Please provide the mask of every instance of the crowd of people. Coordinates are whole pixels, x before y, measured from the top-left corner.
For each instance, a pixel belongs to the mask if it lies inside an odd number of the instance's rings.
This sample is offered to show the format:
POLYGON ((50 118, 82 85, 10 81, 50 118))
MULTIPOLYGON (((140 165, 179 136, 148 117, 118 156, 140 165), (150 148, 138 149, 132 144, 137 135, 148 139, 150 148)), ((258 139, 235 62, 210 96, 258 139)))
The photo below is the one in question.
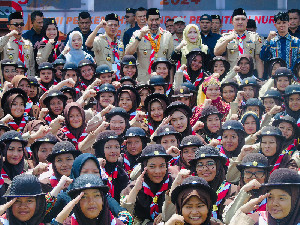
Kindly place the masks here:
POLYGON ((155 8, 146 9, 141 7, 137 9, 127 8, 125 14, 127 25, 119 40, 116 36, 119 28, 119 16, 111 12, 91 31, 91 15, 87 12, 81 12, 78 17, 78 26, 68 34, 65 42, 61 40, 55 18, 45 18, 40 10, 31 13, 32 29, 24 33, 24 21, 21 12, 10 13, 8 21, 9 32, 0 38, 1 66, 0 159, 0 225, 40 225, 45 224, 84 225, 88 224, 199 225, 227 224, 232 225, 295 225, 300 224, 300 144, 300 9, 277 13, 274 17, 274 30, 265 38, 256 33, 256 21, 248 19, 245 10, 240 8, 234 10, 232 16, 233 31, 221 34, 222 21, 219 15, 202 14, 199 24, 186 24, 182 17, 167 20, 163 29, 161 25, 160 11, 155 8))

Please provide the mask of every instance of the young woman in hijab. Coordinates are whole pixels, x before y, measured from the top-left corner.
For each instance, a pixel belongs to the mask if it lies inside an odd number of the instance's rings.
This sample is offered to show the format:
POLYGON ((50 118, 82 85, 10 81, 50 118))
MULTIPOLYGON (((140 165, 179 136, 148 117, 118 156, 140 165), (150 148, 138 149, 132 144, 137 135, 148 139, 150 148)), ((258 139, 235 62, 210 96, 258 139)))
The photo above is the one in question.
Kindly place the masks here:
POLYGON ((132 120, 136 115, 136 110, 138 107, 140 103, 140 97, 138 93, 134 87, 126 85, 123 86, 117 90, 117 106, 118 106, 126 110, 126 111, 130 116, 130 120, 132 120))
POLYGON ((175 129, 175 130, 181 134, 181 138, 194 134, 192 130, 192 128, 189 121, 192 115, 192 111, 188 106, 181 102, 177 101, 175 101, 170 104, 165 111, 166 115, 171 117, 170 123, 175 129))
POLYGON ((22 138, 21 134, 15 131, 8 131, 1 136, 0 141, 1 144, 3 149, 2 154, 3 158, 4 157, 2 170, 1 172, 1 176, 4 180, 5 182, 5 189, 7 189, 8 185, 11 182, 5 181, 5 178, 6 179, 10 181, 16 176, 24 172, 25 154, 25 146, 27 145, 27 141, 26 141, 22 138))
POLYGON ((76 157, 81 154, 81 152, 77 150, 73 144, 67 141, 60 141, 54 145, 52 149, 52 153, 48 155, 47 160, 48 162, 52 163, 52 172, 51 176, 47 179, 42 180, 41 182, 45 184, 48 184, 50 189, 56 187, 60 180, 63 175, 69 177, 71 173, 72 165, 76 157))
POLYGON ((44 18, 42 30, 41 29, 41 34, 43 37, 41 41, 36 43, 35 48, 35 52, 37 52, 36 60, 39 65, 44 62, 48 62, 51 63, 55 61, 61 53, 64 48, 64 43, 63 43, 57 39, 59 39, 59 33, 55 18, 44 18))
POLYGON ((158 128, 162 121, 166 116, 165 112, 169 103, 169 101, 165 94, 154 93, 146 97, 144 105, 148 113, 147 122, 149 130, 149 134, 152 135, 157 128, 158 128))
POLYGON ((107 181, 107 185, 109 186, 109 191, 112 197, 118 202, 120 202, 120 195, 122 190, 127 186, 129 179, 125 170, 120 167, 118 163, 118 158, 120 157, 121 149, 121 145, 123 141, 115 132, 110 130, 105 130, 107 131, 102 132, 98 135, 93 147, 95 150, 95 155, 97 158, 101 158, 106 160, 105 166, 101 168, 101 173, 102 179, 107 181))
POLYGON ((268 159, 268 164, 273 166, 271 173, 277 169, 280 168, 288 168, 293 162, 289 154, 287 154, 283 147, 284 142, 285 138, 282 134, 281 130, 279 128, 271 126, 266 126, 261 130, 261 134, 257 136, 260 143, 261 153, 267 157, 268 159))
POLYGON ((120 225, 124 224, 119 220, 115 218, 109 209, 106 195, 109 189, 106 185, 105 186, 99 176, 91 174, 85 174, 80 176, 75 180, 71 190, 68 192, 69 196, 73 199, 52 222, 53 225, 62 224, 73 210, 73 213, 71 221, 71 225, 99 224, 99 223, 107 225, 113 224, 116 225, 120 225))
POLYGON ((40 97, 47 91, 51 88, 50 87, 57 84, 57 81, 55 81, 55 70, 52 65, 51 63, 45 62, 39 65, 37 72, 40 79, 39 84, 40 82, 40 97))
POLYGON ((192 110, 194 104, 192 100, 193 100, 192 95, 193 97, 193 94, 188 87, 184 86, 180 86, 180 87, 175 89, 174 92, 174 94, 172 96, 172 100, 175 101, 179 101, 190 107, 192 110))
POLYGON ((281 107, 283 104, 283 98, 281 96, 280 92, 276 90, 271 89, 266 92, 264 96, 261 97, 261 99, 263 102, 263 103, 266 113, 270 112, 272 108, 276 105, 281 107))
POLYGON ((249 98, 242 107, 243 113, 249 112, 250 111, 256 113, 260 120, 261 122, 262 118, 263 114, 264 114, 265 108, 261 100, 257 98, 249 98))
POLYGON ((97 94, 95 98, 97 101, 97 106, 96 104, 97 112, 100 112, 109 105, 115 105, 116 97, 116 91, 115 87, 111 84, 105 83, 106 84, 103 84, 99 87, 99 91, 97 91, 97 94))
POLYGON ((33 121, 29 121, 26 125, 24 129, 24 130, 23 134, 24 133, 30 132, 30 134, 36 133, 39 129, 41 126, 45 125, 44 121, 40 120, 31 120, 33 121))
POLYGON ((259 89, 260 87, 257 82, 256 78, 249 77, 251 78, 246 78, 242 80, 239 87, 240 91, 243 91, 243 99, 242 104, 244 103, 251 98, 258 98, 259 94, 259 89))
POLYGON ((220 225, 224 223, 211 217, 214 205, 217 200, 217 196, 215 192, 203 178, 195 176, 196 177, 189 177, 183 180, 181 184, 174 189, 171 194, 171 202, 175 205, 176 209, 176 214, 173 214, 171 218, 164 225, 188 224, 201 225, 220 225))
POLYGON ((85 139, 86 136, 88 135, 85 130, 86 128, 85 113, 83 109, 78 103, 74 102, 66 105, 65 110, 64 108, 65 125, 58 131, 57 136, 60 141, 67 141, 72 142, 78 151, 78 144, 85 139))
POLYGON ((80 84, 80 89, 81 91, 85 91, 89 85, 91 85, 95 80, 96 65, 91 61, 87 59, 84 59, 80 61, 78 65, 78 68, 80 76, 81 83, 80 84))
POLYGON ((62 80, 66 80, 67 79, 72 78, 75 83, 74 88, 76 92, 76 98, 75 100, 79 99, 81 96, 80 84, 80 80, 79 76, 78 69, 77 65, 74 63, 70 63, 70 62, 65 64, 62 70, 62 80))
POLYGON ((172 65, 169 61, 169 60, 163 57, 155 60, 151 67, 153 72, 154 72, 158 75, 162 76, 164 79, 167 85, 166 95, 169 96, 173 95, 172 94, 172 84, 173 78, 171 78, 171 71, 172 65))
POLYGON ((210 61, 209 70, 210 74, 214 74, 215 73, 219 74, 219 80, 222 81, 225 77, 228 72, 229 72, 230 66, 229 62, 223 57, 221 56, 216 56, 210 61))
POLYGON ((157 93, 166 95, 166 94, 168 87, 168 83, 165 82, 164 78, 160 75, 153 75, 150 77, 149 84, 149 85, 153 87, 153 93, 157 93))
POLYGON ((299 84, 300 80, 300 60, 297 60, 297 61, 294 65, 293 71, 294 75, 294 81, 298 82, 299 84))
POLYGON ((141 83, 136 86, 137 93, 138 92, 141 99, 141 101, 140 105, 137 110, 138 110, 142 111, 146 113, 147 112, 147 108, 145 108, 145 99, 150 95, 153 93, 154 89, 153 87, 147 84, 146 84, 141 83))
POLYGON ((265 79, 267 80, 271 78, 275 75, 275 71, 280 67, 287 67, 287 65, 285 61, 286 60, 282 60, 284 59, 277 57, 273 57, 275 58, 272 58, 268 61, 267 66, 267 70, 265 72, 265 79))
POLYGON ((173 157, 167 154, 166 151, 162 145, 152 144, 144 148, 141 155, 138 160, 141 164, 143 173, 138 177, 133 187, 131 183, 126 189, 130 189, 129 194, 121 201, 121 206, 124 207, 135 217, 134 220, 136 224, 142 224, 153 223, 158 214, 162 212, 162 206, 165 199, 165 194, 167 190, 171 187, 172 182, 172 178, 168 174, 168 161, 173 157))
POLYGON ((44 104, 47 108, 49 112, 48 113, 44 119, 48 125, 49 124, 59 115, 63 115, 62 114, 66 105, 67 100, 67 96, 65 95, 60 91, 52 90, 51 92, 50 90, 47 96, 43 101, 44 104))
POLYGON ((205 71, 205 67, 207 59, 207 55, 206 55, 198 48, 192 50, 186 55, 187 59, 187 63, 186 65, 182 65, 176 73, 175 76, 174 84, 175 88, 180 86, 183 82, 188 82, 194 85, 197 91, 204 80, 208 75, 205 71))
MULTIPOLYGON (((237 162, 235 169, 237 172, 237 177, 238 179, 234 182, 239 182, 239 185, 236 187, 238 191, 234 197, 235 198, 227 199, 226 206, 223 213, 223 222, 229 224, 236 211, 246 202, 263 194, 263 192, 260 188, 262 184, 266 183, 269 177, 272 166, 268 166, 268 159, 263 155, 259 153, 249 153, 239 162, 237 162)), ((250 214, 257 212, 266 211, 266 200, 263 200, 257 209, 252 211, 250 214)), ((229 169, 227 174, 231 172, 229 169)))
POLYGON ((39 88, 40 86, 37 79, 35 77, 29 76, 31 77, 27 77, 27 78, 29 82, 30 87, 28 96, 33 103, 33 105, 35 105, 39 107, 40 107, 39 98, 39 90, 40 92, 39 88))
POLYGON ((200 131, 200 135, 201 134, 205 142, 208 144, 213 140, 211 139, 221 139, 220 135, 221 125, 221 121, 223 117, 223 115, 219 112, 215 106, 214 106, 211 105, 204 108, 203 108, 201 116, 200 115, 199 119, 204 125, 203 129, 201 130, 200 131))
POLYGON ((205 101, 207 99, 211 99, 208 101, 211 101, 210 105, 215 106, 218 110, 223 116, 224 120, 229 112, 230 108, 230 105, 222 100, 221 97, 220 87, 221 85, 218 79, 212 76, 210 76, 204 80, 201 86, 201 89, 199 89, 197 101, 198 105, 195 108, 193 115, 190 122, 192 126, 194 126, 198 120, 201 115, 203 108, 206 106, 205 101))
POLYGON ((233 101, 236 99, 239 88, 239 87, 236 81, 232 79, 228 79, 227 81, 222 83, 220 88, 222 100, 227 103, 235 102, 233 101))
POLYGON ((136 80, 138 73, 136 58, 132 55, 125 55, 122 59, 121 63, 121 67, 120 72, 121 77, 123 77, 127 76, 133 79, 134 80, 136 80))
POLYGON ((4 93, 1 100, 1 105, 4 111, 4 115, 10 114, 14 120, 10 122, 9 121, 8 125, 12 131, 13 130, 20 132, 22 134, 28 120, 28 117, 24 115, 26 102, 27 102, 28 98, 26 94, 22 89, 18 88, 12 88, 4 93))
POLYGON ((32 152, 32 157, 33 165, 36 166, 41 162, 42 163, 48 163, 47 158, 52 152, 52 149, 55 144, 60 141, 52 134, 50 133, 43 137, 36 140, 30 147, 30 148, 32 152))
POLYGON ((9 59, 5 59, 1 61, 1 78, 0 76, 1 82, 0 87, 4 88, 4 82, 6 81, 11 82, 15 75, 17 75, 16 71, 17 65, 16 63, 9 59))
POLYGON ((261 224, 275 225, 280 224, 298 224, 300 221, 299 213, 300 207, 299 209, 300 176, 297 172, 284 168, 274 171, 270 176, 267 183, 263 185, 262 189, 266 194, 252 200, 248 202, 238 209, 234 216, 230 222, 230 225, 238 225, 242 220, 244 225, 256 224, 254 225, 261 224), (266 211, 260 213, 255 217, 248 215, 249 213, 257 208, 265 198, 267 198, 266 211))
POLYGON ((199 28, 196 24, 190 24, 185 27, 185 28, 183 32, 183 41, 176 47, 171 56, 171 60, 176 64, 179 60, 182 66, 184 64, 189 64, 187 59, 188 59, 187 55, 194 49, 197 48, 202 52, 206 54, 210 53, 209 52, 208 46, 203 44, 202 41, 199 28))
POLYGON ((55 72, 55 80, 59 82, 61 81, 62 77, 62 72, 61 70, 63 69, 65 62, 65 60, 61 59, 57 58, 59 59, 57 59, 52 63, 53 67, 56 71, 55 72))
POLYGON ((292 156, 295 152, 298 146, 299 142, 298 140, 299 136, 299 127, 298 127, 294 118, 288 115, 282 116, 276 115, 274 118, 272 125, 279 128, 285 138, 284 145, 283 143, 283 147, 287 152, 288 154, 292 156))
POLYGON ((62 58, 66 60, 66 63, 71 62, 76 64, 77 66, 81 60, 87 59, 94 63, 95 63, 93 57, 89 54, 83 50, 82 43, 83 45, 83 39, 82 34, 78 31, 74 31, 70 33, 69 37, 69 41, 68 41, 64 50, 60 56, 62 58))
POLYGON ((214 207, 212 214, 214 218, 222 220, 222 213, 225 206, 225 201, 229 198, 235 195, 236 188, 232 187, 232 184, 226 181, 225 180, 226 171, 227 171, 225 164, 226 164, 227 159, 219 153, 218 149, 208 145, 206 145, 201 147, 197 150, 195 155, 195 159, 191 160, 190 163, 192 167, 192 172, 194 172, 196 176, 198 176, 206 180, 212 189, 217 193, 218 197, 218 201, 214 207))
POLYGON ((245 131, 247 135, 252 135, 259 131, 260 129, 260 121, 256 113, 252 111, 249 111, 245 113, 241 116, 241 122, 243 125, 245 131))
POLYGON ((111 130, 115 132, 119 137, 123 137, 130 126, 129 121, 130 116, 129 115, 123 108, 119 107, 115 107, 112 109, 106 114, 105 115, 106 120, 109 124, 107 130, 111 130))
POLYGON ((137 159, 141 154, 143 149, 145 148, 150 141, 150 140, 146 135, 145 131, 141 128, 137 127, 130 127, 126 132, 125 137, 126 145, 124 154, 122 154, 122 160, 120 160, 124 170, 127 172, 128 176, 130 176, 130 174, 137 164, 138 164, 137 159))

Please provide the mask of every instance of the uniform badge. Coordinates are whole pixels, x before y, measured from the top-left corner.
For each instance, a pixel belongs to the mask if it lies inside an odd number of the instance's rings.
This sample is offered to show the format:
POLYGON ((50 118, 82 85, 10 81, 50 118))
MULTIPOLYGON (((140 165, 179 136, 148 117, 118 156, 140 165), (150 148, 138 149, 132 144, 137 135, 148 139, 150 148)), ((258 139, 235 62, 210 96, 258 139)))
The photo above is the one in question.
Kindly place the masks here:
POLYGON ((30 45, 24 45, 24 49, 29 49, 30 47, 30 45))
POLYGON ((155 54, 155 58, 159 57, 158 56, 158 54, 155 54))
POLYGON ((261 37, 258 38, 259 43, 262 43, 261 37))
POLYGON ((249 52, 251 55, 253 51, 252 50, 251 48, 249 51, 249 52))
POLYGON ((255 161, 251 164, 253 164, 253 166, 257 166, 258 164, 259 163, 255 161))
POLYGON ((163 51, 163 54, 166 55, 167 54, 167 50, 163 51))
POLYGON ((109 56, 107 56, 106 59, 107 61, 111 61, 111 57, 109 56))
POLYGON ((145 49, 143 52, 144 55, 147 55, 147 51, 145 49))
POLYGON ((230 50, 230 53, 233 54, 234 54, 234 50, 230 50))
POLYGON ((10 54, 8 58, 11 60, 13 60, 13 58, 14 58, 12 54, 10 54))
POLYGON ((28 54, 24 56, 26 57, 24 58, 29 59, 29 55, 28 54))

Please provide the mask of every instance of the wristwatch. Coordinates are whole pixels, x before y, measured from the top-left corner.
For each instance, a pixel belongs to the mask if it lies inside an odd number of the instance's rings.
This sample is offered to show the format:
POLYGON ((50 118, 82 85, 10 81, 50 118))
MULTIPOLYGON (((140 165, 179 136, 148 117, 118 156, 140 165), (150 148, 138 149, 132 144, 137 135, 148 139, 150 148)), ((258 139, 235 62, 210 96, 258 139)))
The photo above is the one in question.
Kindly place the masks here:
POLYGON ((141 39, 137 36, 134 38, 139 41, 141 41, 141 39))

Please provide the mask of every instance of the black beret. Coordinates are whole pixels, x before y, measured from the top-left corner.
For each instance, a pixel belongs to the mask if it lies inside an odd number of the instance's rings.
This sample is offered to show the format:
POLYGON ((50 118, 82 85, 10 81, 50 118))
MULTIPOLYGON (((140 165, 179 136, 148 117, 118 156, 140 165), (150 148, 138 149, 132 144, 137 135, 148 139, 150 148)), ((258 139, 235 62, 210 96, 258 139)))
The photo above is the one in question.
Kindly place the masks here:
POLYGON ((160 17, 160 13, 158 9, 156 8, 151 8, 147 10, 147 15, 146 13, 147 17, 150 15, 159 15, 160 17))
POLYGON ((255 20, 251 19, 248 19, 247 26, 247 28, 257 28, 255 20))
POLYGON ((10 21, 13 19, 23 19, 22 13, 20 12, 13 12, 15 13, 11 13, 8 18, 9 22, 10 21))
POLYGON ((118 15, 114 13, 110 13, 111 14, 107 14, 105 17, 105 21, 112 20, 114 20, 119 22, 118 15))
POLYGON ((245 10, 241 8, 236 8, 238 9, 234 9, 232 16, 232 19, 234 16, 241 15, 247 16, 245 10))

